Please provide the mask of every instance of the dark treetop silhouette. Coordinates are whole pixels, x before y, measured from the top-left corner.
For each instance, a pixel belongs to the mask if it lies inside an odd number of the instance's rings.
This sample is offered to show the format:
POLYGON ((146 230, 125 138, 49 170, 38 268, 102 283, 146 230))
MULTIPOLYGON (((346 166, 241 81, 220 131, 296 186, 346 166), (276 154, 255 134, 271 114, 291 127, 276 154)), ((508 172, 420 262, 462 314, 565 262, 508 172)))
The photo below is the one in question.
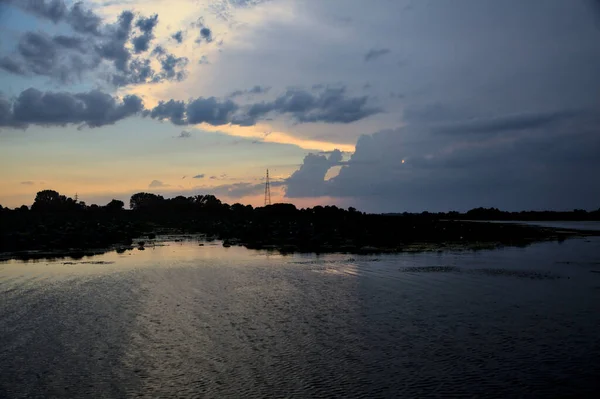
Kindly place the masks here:
POLYGON ((365 214, 351 207, 347 210, 332 206, 298 209, 292 204, 277 204, 256 208, 249 205, 223 203, 213 195, 180 196, 168 199, 152 193, 137 193, 131 197, 128 211, 121 200, 112 200, 106 206, 87 205, 52 190, 39 191, 30 209, 24 205, 13 210, 0 206, 0 252, 10 253, 6 257, 23 257, 84 254, 90 250, 114 247, 131 248, 133 238, 164 233, 199 233, 224 240, 226 245, 238 244, 257 249, 276 249, 282 252, 341 252, 356 253, 488 248, 503 245, 526 245, 535 241, 564 238, 576 234, 597 234, 593 232, 557 231, 553 229, 513 224, 481 223, 472 220, 600 220, 600 210, 589 212, 578 210, 571 212, 529 212, 509 213, 493 208, 489 209, 479 208, 464 213, 378 214, 365 214))

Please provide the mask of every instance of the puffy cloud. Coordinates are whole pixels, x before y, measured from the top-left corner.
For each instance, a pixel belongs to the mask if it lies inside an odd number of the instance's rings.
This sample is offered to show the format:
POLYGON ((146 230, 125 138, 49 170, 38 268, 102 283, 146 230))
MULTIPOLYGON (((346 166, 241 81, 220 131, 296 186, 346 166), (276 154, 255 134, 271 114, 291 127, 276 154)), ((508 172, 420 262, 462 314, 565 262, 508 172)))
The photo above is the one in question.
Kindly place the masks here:
POLYGON ((0 126, 11 126, 12 124, 12 104, 5 98, 1 95, 0 96, 0 126))
POLYGON ((205 176, 205 174, 199 174, 192 177, 195 179, 203 179, 205 176))
POLYGON ((158 16, 159 15, 155 14, 151 16, 146 18, 141 18, 137 20, 136 25, 140 30, 141 32, 146 33, 152 33, 154 29, 158 23, 158 16))
POLYGON ((0 59, 0 68, 12 73, 22 75, 34 74, 53 77, 63 82, 71 81, 75 77, 80 77, 83 71, 96 67, 100 62, 99 58, 92 55, 87 55, 83 43, 83 39, 61 35, 52 37, 40 32, 27 32, 20 38, 17 48, 17 55, 12 57, 6 56, 0 59))
POLYGON ((325 155, 309 154, 305 157, 303 162, 299 169, 292 174, 286 181, 287 187, 286 195, 289 197, 314 197, 323 196, 326 190, 324 178, 326 174, 331 167, 339 165, 342 160, 342 154, 340 150, 335 150, 330 153, 329 158, 325 155))
POLYGON ((143 34, 135 37, 132 39, 132 43, 134 48, 134 52, 137 54, 148 51, 150 44, 151 41, 153 37, 151 35, 147 34, 143 34))
POLYGON ((179 30, 181 31, 178 31, 171 36, 177 43, 181 44, 183 41, 183 31, 179 30))
POLYGON ((184 57, 176 57, 171 54, 167 54, 159 58, 161 66, 161 72, 158 77, 155 81, 164 79, 169 80, 174 80, 179 81, 183 80, 186 76, 185 68, 189 62, 188 58, 184 57))
MULTIPOLYGON (((84 8, 82 2, 75 2, 73 5, 67 17, 67 20, 75 31, 82 33, 96 35, 100 34, 99 30, 102 22, 101 18, 92 11, 84 8)), ((43 1, 33 0, 34 3, 43 3, 43 1)), ((57 0, 53 0, 53 3, 57 3, 57 0)), ((32 0, 30 0, 31 4, 32 0)))
POLYGON ((367 62, 372 61, 381 57, 389 53, 390 53, 390 49, 385 48, 383 49, 372 49, 367 52, 364 57, 365 62, 367 62))
POLYGON ((132 43, 136 54, 147 51, 149 48, 150 43, 154 38, 153 31, 158 22, 158 15, 154 14, 153 16, 146 18, 141 18, 137 20, 136 25, 142 33, 141 35, 137 36, 132 39, 132 43))
POLYGON ((162 101, 148 113, 153 119, 157 119, 162 120, 166 119, 176 125, 184 125, 188 123, 185 120, 185 114, 186 106, 183 101, 170 100, 168 101, 162 101))
POLYGON ((194 124, 205 123, 212 125, 223 125, 230 122, 233 114, 238 108, 236 104, 229 100, 221 101, 213 97, 208 98, 198 98, 188 103, 186 110, 188 123, 194 124))
POLYGON ((313 96, 304 91, 298 90, 289 90, 285 95, 280 97, 275 101, 276 107, 280 112, 289 113, 299 122, 318 122, 341 123, 350 123, 367 117, 383 111, 379 107, 367 106, 368 96, 350 97, 345 97, 345 88, 328 88, 316 96, 313 96))
POLYGON ((138 113, 159 120, 168 120, 176 125, 198 124, 205 123, 216 126, 232 123, 254 124, 259 118, 266 118, 267 114, 292 114, 298 122, 327 121, 347 123, 374 112, 369 108, 363 108, 364 100, 347 99, 342 96, 343 90, 336 91, 333 95, 327 92, 319 96, 314 96, 307 92, 299 91, 292 95, 290 91, 269 104, 259 103, 248 106, 241 106, 229 99, 221 100, 214 97, 199 97, 186 102, 176 100, 162 101, 151 110, 146 110, 140 97, 133 95, 125 96, 120 104, 112 95, 95 90, 85 93, 74 94, 65 92, 44 92, 31 88, 22 92, 13 103, 0 97, 0 126, 26 126, 30 124, 49 125, 82 124, 95 127, 114 123, 119 120, 138 113))
POLYGON ((291 88, 271 102, 256 103, 249 106, 245 114, 238 119, 240 124, 254 124, 256 120, 264 118, 270 113, 290 115, 293 120, 300 123, 315 122, 340 123, 351 123, 383 111, 380 107, 368 105, 368 96, 349 97, 345 94, 347 89, 343 88, 326 88, 317 94, 298 88, 291 88))
MULTIPOLYGON (((191 132, 187 131, 183 130, 185 131, 179 132, 181 133, 177 136, 174 138, 183 139, 191 138, 191 132)), ((184 177, 185 179, 185 176, 184 177)))
MULTIPOLYGON (((162 120, 166 119, 177 125, 205 123, 217 126, 231 123, 246 126, 255 124, 258 120, 265 119, 270 115, 290 115, 297 123, 319 122, 342 123, 351 123, 382 111, 379 108, 367 105, 368 97, 349 97, 345 95, 345 89, 333 89, 329 88, 316 95, 302 89, 290 89, 273 101, 239 105, 230 99, 220 100, 214 97, 205 98, 201 97, 191 100, 187 103, 174 100, 162 101, 148 114, 153 118, 162 120)), ((256 91, 260 89, 250 89, 256 91)))
POLYGON ((25 75, 27 71, 26 70, 24 65, 7 56, 3 56, 5 57, 0 58, 0 68, 8 72, 19 75, 25 75))
POLYGON ((133 12, 125 10, 121 13, 114 24, 106 23, 92 11, 84 9, 82 3, 77 3, 69 9, 62 0, 45 1, 41 0, 29 0, 22 2, 11 2, 27 11, 55 22, 68 22, 75 32, 84 36, 62 35, 52 36, 39 32, 25 32, 20 39, 15 55, 0 57, 0 68, 10 73, 27 76, 38 75, 53 77, 63 83, 70 83, 82 79, 84 74, 94 73, 96 78, 105 79, 117 86, 148 83, 155 83, 172 80, 181 81, 186 75, 187 58, 174 56, 161 47, 157 47, 148 57, 133 56, 148 51, 154 36, 154 30, 158 23, 158 15, 136 18, 133 12), (152 59, 157 59, 162 68, 158 71, 152 69, 152 59), (133 35, 134 26, 141 32, 138 36, 133 35), (112 65, 115 69, 106 71, 106 64, 112 65))
POLYGON ((65 92, 44 92, 31 88, 24 91, 11 103, 6 100, 0 99, 0 126, 7 127, 26 127, 31 124, 50 126, 63 126, 69 124, 85 125, 93 128, 115 123, 120 120, 139 113, 144 109, 142 99, 134 95, 125 96, 121 101, 105 93, 95 90, 88 92, 74 94, 65 92))
POLYGON ((16 3, 35 14, 44 18, 46 18, 56 23, 60 22, 66 18, 68 14, 68 9, 64 1, 60 0, 41 1, 31 0, 23 0, 20 2, 12 1, 12 3, 16 3))
POLYGON ((245 90, 236 90, 232 92, 228 95, 228 97, 232 98, 241 96, 246 94, 249 95, 255 95, 264 94, 268 93, 271 88, 267 86, 254 85, 251 89, 245 90))
POLYGON ((113 61, 116 69, 122 72, 126 72, 128 63, 131 57, 130 51, 126 48, 126 44, 129 38, 131 33, 134 16, 131 11, 123 11, 119 16, 116 24, 110 27, 109 33, 107 33, 106 38, 96 49, 99 55, 106 60, 113 61))
POLYGON ((166 184, 161 181, 157 180, 153 180, 149 185, 148 187, 151 188, 157 188, 170 187, 170 185, 166 184))
POLYGON ((208 42, 211 42, 212 40, 212 30, 207 27, 202 27, 200 30, 200 39, 199 37, 198 41, 204 40, 208 42))
POLYGON ((221 101, 213 97, 207 98, 200 97, 189 102, 187 104, 181 101, 170 100, 166 102, 161 102, 148 114, 153 118, 161 120, 166 119, 177 125, 194 124, 207 123, 213 125, 223 125, 231 122, 233 114, 238 108, 236 104, 229 100, 221 101))
POLYGON ((70 9, 63 0, 6 0, 6 2, 19 7, 39 17, 47 19, 55 23, 64 22, 68 23, 76 32, 93 35, 99 35, 102 21, 100 17, 90 10, 85 9, 82 2, 75 2, 70 9))

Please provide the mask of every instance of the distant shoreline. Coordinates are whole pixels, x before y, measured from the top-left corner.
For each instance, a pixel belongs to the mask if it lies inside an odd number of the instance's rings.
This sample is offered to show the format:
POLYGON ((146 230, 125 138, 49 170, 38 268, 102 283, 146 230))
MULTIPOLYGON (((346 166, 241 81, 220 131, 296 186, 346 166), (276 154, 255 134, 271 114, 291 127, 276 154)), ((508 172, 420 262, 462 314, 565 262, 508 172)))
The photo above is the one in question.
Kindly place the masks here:
POLYGON ((82 257, 111 250, 126 251, 136 247, 144 247, 140 242, 154 240, 157 236, 177 234, 202 235, 223 241, 224 246, 240 245, 250 249, 263 249, 276 250, 282 253, 326 253, 339 252, 353 254, 421 252, 428 251, 489 249, 504 246, 525 246, 534 242, 566 239, 573 236, 600 235, 600 231, 578 230, 573 228, 532 225, 533 218, 547 224, 550 219, 559 219, 567 222, 600 220, 600 211, 575 210, 571 212, 504 212, 494 208, 477 208, 464 213, 455 212, 437 213, 367 214, 352 208, 345 209, 334 206, 321 206, 299 209, 292 204, 279 203, 255 208, 249 205, 223 203, 213 195, 167 198, 151 193, 137 193, 132 196, 129 204, 130 210, 125 210, 123 201, 113 200, 104 206, 88 205, 50 190, 39 191, 31 208, 25 205, 15 209, 0 208, 0 259, 15 258, 41 258, 51 256, 82 257))
MULTIPOLYGON (((102 248, 76 248, 11 251, 0 252, 0 262, 13 260, 36 261, 63 259, 72 259, 77 260, 115 251, 119 253, 146 249, 169 242, 194 241, 202 245, 208 242, 219 241, 224 247, 235 246, 241 246, 250 250, 273 251, 283 254, 298 253, 310 253, 321 254, 340 253, 357 255, 398 254, 433 252, 493 250, 504 247, 522 247, 541 242, 558 241, 580 237, 600 236, 600 231, 596 230, 576 229, 567 229, 550 227, 532 226, 537 230, 545 233, 543 237, 531 238, 523 237, 510 243, 495 241, 482 241, 414 242, 392 248, 388 247, 368 246, 359 247, 353 246, 338 246, 324 245, 311 249, 290 244, 258 243, 252 243, 244 242, 235 237, 221 238, 200 233, 189 234, 173 229, 169 231, 161 230, 158 234, 154 233, 144 234, 132 240, 131 244, 115 244, 102 248)), ((530 222, 518 221, 460 221, 464 223, 491 224, 521 224, 530 226, 530 222)))

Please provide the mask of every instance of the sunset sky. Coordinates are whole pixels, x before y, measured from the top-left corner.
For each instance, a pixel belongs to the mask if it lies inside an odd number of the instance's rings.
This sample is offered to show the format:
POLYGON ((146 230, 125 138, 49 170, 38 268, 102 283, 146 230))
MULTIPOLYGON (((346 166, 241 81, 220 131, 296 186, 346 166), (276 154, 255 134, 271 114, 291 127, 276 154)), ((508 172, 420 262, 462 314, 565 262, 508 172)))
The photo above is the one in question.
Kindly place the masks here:
POLYGON ((49 188, 90 203, 105 204, 115 197, 127 202, 132 193, 144 191, 170 196, 213 193, 226 202, 262 205, 265 169, 271 173, 273 201, 306 206, 330 204, 373 212, 465 210, 481 206, 508 210, 600 208, 600 20, 594 0, 267 0, 89 0, 76 3, 68 0, 0 0, 0 205, 12 207, 32 203, 36 192, 49 188))

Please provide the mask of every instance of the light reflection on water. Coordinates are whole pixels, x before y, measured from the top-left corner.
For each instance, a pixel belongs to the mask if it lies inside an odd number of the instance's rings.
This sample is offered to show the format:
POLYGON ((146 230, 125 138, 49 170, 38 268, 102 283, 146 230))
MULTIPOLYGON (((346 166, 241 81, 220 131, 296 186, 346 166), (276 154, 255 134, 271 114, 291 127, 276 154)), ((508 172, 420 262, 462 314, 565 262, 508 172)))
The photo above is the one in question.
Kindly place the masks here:
POLYGON ((11 261, 0 263, 0 366, 0 397, 38 396, 145 397, 324 397, 439 397, 484 395, 501 397, 585 395, 596 392, 600 350, 600 272, 600 239, 592 238, 493 251, 366 256, 344 255, 283 255, 237 247, 223 248, 219 243, 177 242, 118 254, 114 252, 83 259, 28 262, 11 261))

